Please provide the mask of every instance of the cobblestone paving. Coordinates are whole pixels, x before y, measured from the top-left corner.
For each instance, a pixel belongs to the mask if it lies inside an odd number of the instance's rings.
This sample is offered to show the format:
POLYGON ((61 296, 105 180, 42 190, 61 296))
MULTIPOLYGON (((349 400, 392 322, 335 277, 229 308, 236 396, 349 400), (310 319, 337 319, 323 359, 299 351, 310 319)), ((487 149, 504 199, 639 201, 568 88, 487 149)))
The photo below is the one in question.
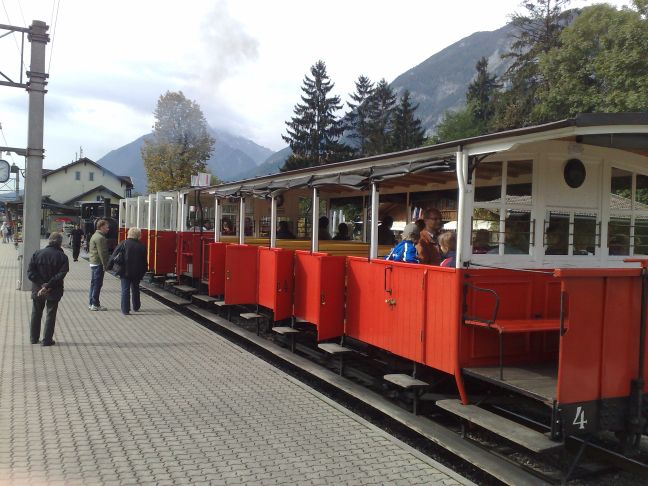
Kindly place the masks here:
POLYGON ((276 369, 143 294, 142 312, 123 317, 118 309, 118 281, 107 274, 101 301, 110 311, 93 313, 86 309, 90 270, 86 261, 72 262, 55 332, 56 345, 48 348, 29 344, 28 319, 31 306, 28 293, 15 290, 18 273, 16 252, 11 245, 0 245, 0 485, 153 484, 469 484, 465 480, 276 369))

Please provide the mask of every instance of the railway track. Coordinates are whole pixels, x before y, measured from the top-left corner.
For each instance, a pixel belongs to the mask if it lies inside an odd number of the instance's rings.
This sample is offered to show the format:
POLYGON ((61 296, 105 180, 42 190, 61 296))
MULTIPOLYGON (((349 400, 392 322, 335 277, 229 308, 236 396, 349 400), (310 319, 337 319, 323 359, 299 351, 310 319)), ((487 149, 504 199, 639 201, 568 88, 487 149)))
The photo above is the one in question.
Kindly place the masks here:
MULTIPOLYGON (((639 459, 625 456, 600 444, 573 438, 568 439, 561 454, 544 457, 534 455, 515 446, 511 443, 482 429, 468 429, 461 427, 456 417, 430 404, 449 395, 428 392, 421 397, 426 406, 422 415, 414 415, 409 410, 410 404, 399 399, 399 394, 381 389, 379 372, 373 373, 365 367, 347 363, 344 377, 340 376, 328 357, 309 346, 297 343, 294 353, 274 336, 266 335, 257 336, 254 324, 244 322, 235 324, 208 309, 192 305, 180 305, 152 286, 146 286, 143 291, 169 305, 206 327, 309 385, 424 453, 480 484, 540 485, 547 484, 643 485, 648 481, 648 465, 644 462, 648 452, 648 440, 645 453, 639 459)), ((545 432, 549 427, 504 406, 491 406, 497 413, 524 425, 545 432)))

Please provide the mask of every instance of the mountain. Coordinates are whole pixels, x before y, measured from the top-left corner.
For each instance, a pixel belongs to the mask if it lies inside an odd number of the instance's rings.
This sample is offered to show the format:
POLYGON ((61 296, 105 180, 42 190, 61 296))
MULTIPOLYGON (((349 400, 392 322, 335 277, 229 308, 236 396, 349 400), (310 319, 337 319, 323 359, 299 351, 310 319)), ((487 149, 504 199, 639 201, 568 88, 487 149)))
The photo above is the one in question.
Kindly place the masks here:
POLYGON ((261 164, 254 168, 243 171, 237 175, 236 180, 240 180, 271 174, 277 173, 286 160, 292 153, 290 147, 285 147, 285 148, 274 153, 261 164))
MULTIPOLYGON (((216 141, 212 155, 207 164, 210 171, 221 179, 227 181, 239 178, 238 174, 245 171, 253 171, 259 164, 263 164, 267 159, 273 155, 272 151, 249 140, 222 130, 209 128, 210 132, 216 141)), ((147 181, 143 161, 141 157, 141 151, 145 138, 151 135, 144 135, 130 143, 110 152, 96 162, 118 174, 131 176, 134 184, 134 191, 145 194, 147 181)))
MULTIPOLYGON (((507 69, 509 63, 501 57, 509 48, 514 27, 509 24, 494 31, 474 33, 440 51, 396 78, 390 85, 397 94, 407 89, 411 92, 412 102, 420 104, 417 113, 428 133, 432 132, 447 110, 455 110, 464 106, 467 87, 476 74, 475 65, 482 56, 489 60, 489 72, 499 76, 507 69)), ((291 152, 287 147, 275 153, 249 140, 222 130, 209 129, 216 140, 213 154, 208 163, 210 171, 224 181, 239 180, 277 172, 291 152)), ((140 153, 146 135, 126 145, 112 151, 97 161, 117 174, 130 175, 134 182, 136 192, 146 193, 146 177, 140 153)))
POLYGON ((509 64, 500 57, 508 51, 511 43, 511 35, 515 29, 510 23, 501 28, 493 31, 473 33, 430 57, 415 67, 398 76, 390 85, 398 94, 407 89, 411 92, 413 102, 420 104, 416 114, 421 120, 424 127, 430 131, 440 122, 446 110, 455 110, 464 106, 466 89, 476 74, 475 64, 482 57, 488 58, 488 71, 498 76, 506 70, 509 64))

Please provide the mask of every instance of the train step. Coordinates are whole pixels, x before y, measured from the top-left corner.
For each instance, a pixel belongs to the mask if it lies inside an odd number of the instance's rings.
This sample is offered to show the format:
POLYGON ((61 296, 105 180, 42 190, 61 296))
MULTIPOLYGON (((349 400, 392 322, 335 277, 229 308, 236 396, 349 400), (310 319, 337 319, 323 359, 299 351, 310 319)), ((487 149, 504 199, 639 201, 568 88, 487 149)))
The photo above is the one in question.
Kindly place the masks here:
POLYGON ((418 406, 421 393, 425 391, 429 384, 421 380, 416 379, 409 375, 403 374, 389 374, 382 376, 384 380, 408 391, 412 391, 413 401, 413 406, 412 411, 414 415, 418 415, 418 406))
POLYGON ((318 348, 329 354, 334 355, 343 354, 353 352, 353 350, 335 343, 318 343, 318 348))
POLYGON ((290 348, 293 353, 295 350, 295 335, 299 333, 299 330, 291 327, 283 326, 272 327, 272 331, 278 334, 286 336, 286 334, 289 338, 290 348))
POLYGON ((429 386, 429 384, 421 380, 416 379, 409 375, 403 374, 389 374, 382 376, 385 380, 398 386, 405 389, 423 388, 429 386))
POLYGON ((192 298, 201 302, 209 304, 210 303, 215 302, 218 300, 216 298, 206 295, 199 294, 197 295, 192 295, 192 298))
POLYGON ((149 291, 153 292, 163 299, 168 301, 176 305, 182 306, 191 304, 191 301, 178 296, 174 293, 159 289, 154 289, 149 287, 149 291))
POLYGON ((260 320, 263 316, 260 314, 253 312, 245 312, 247 313, 242 313, 241 312, 240 317, 247 320, 256 320, 257 335, 260 335, 260 320))
POLYGON ((187 285, 175 285, 174 284, 173 289, 178 292, 187 294, 187 293, 191 294, 199 292, 197 291, 199 290, 195 288, 187 285))
POLYGON ((346 354, 353 352, 353 350, 340 345, 335 343, 318 343, 318 348, 327 353, 331 355, 339 357, 339 367, 338 371, 340 376, 343 376, 344 370, 344 359, 346 354))
POLYGON ((463 405, 459 399, 446 399, 435 402, 437 406, 469 422, 479 426, 520 446, 535 453, 541 453, 551 451, 560 448, 561 444, 551 440, 544 434, 531 429, 481 408, 474 405, 463 405))

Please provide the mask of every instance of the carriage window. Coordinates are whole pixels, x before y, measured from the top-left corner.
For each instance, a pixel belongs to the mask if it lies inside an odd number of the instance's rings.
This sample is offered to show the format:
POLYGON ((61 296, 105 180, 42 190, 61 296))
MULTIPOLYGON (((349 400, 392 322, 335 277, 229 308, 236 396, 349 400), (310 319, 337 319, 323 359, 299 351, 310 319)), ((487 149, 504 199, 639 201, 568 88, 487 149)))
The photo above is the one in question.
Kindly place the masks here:
POLYGON ((566 255, 581 256, 594 255, 598 244, 598 225, 597 221, 598 215, 595 211, 584 211, 558 210, 549 212, 548 219, 545 223, 545 233, 544 237, 545 255, 566 255))
POLYGON ((239 206, 236 204, 223 204, 222 208, 221 231, 222 236, 229 236, 236 235, 236 226, 238 219, 239 206))
POLYGON ((504 247, 504 254, 528 254, 530 245, 531 235, 530 229, 531 227, 531 214, 527 211, 508 210, 505 224, 504 247))
POLYGON ((508 204, 516 204, 531 205, 532 187, 532 161, 512 161, 507 163, 507 170, 506 199, 508 204))
POLYGON ((475 175, 475 205, 472 228, 473 254, 528 254, 533 243, 531 219, 533 161, 484 162, 477 167, 475 175))
POLYGON ((483 163, 478 166, 475 177, 475 203, 484 202, 497 202, 501 199, 502 177, 502 162, 493 162, 489 163, 483 163))
POLYGON ((500 211, 496 209, 494 210, 475 208, 473 215, 472 232, 473 236, 472 245, 474 254, 499 253, 500 217, 500 211))
POLYGON ((648 176, 616 168, 612 168, 610 198, 610 217, 608 225, 608 252, 610 256, 648 255, 648 176))
POLYGON ((545 255, 568 255, 569 245, 569 236, 570 216, 568 213, 554 212, 550 212, 548 224, 545 231, 545 255))
POLYGON ((573 255, 594 255, 597 244, 598 235, 597 230, 597 215, 589 213, 574 213, 573 228, 573 255))

